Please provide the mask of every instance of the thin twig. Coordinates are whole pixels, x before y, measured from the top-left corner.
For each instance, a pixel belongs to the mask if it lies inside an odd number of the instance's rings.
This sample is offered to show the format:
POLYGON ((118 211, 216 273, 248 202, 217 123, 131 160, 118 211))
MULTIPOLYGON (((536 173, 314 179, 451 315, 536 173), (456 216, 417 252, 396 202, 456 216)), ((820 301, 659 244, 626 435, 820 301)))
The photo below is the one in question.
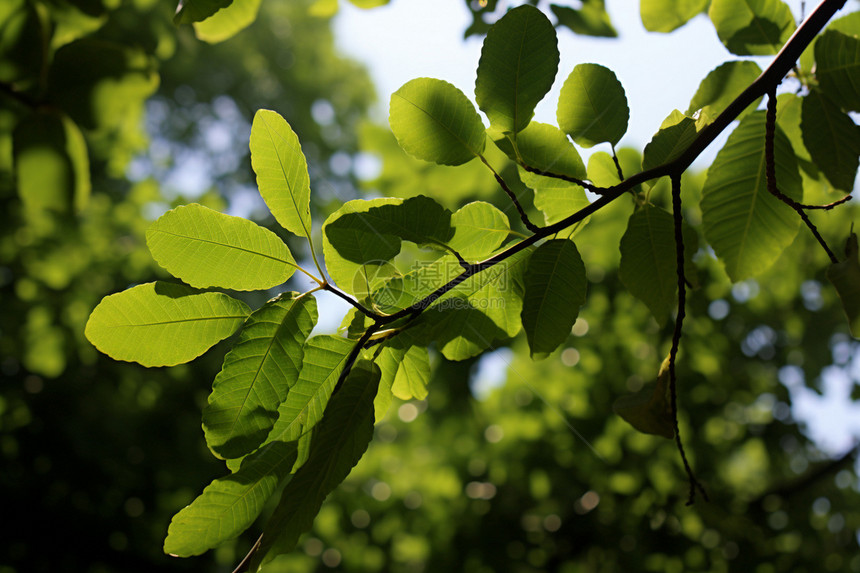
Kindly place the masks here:
POLYGON ((678 418, 676 361, 682 335, 683 322, 685 318, 686 293, 685 260, 683 234, 683 219, 681 207, 681 176, 671 177, 674 230, 676 253, 678 300, 678 307, 675 322, 669 359, 670 395, 670 403, 676 444, 686 472, 688 476, 689 490, 687 505, 693 504, 695 500, 695 491, 699 490, 707 502, 708 496, 704 488, 697 480, 686 455, 681 438, 678 418))
POLYGON ((530 232, 534 233, 536 232, 541 228, 531 222, 517 197, 497 171, 496 171, 482 155, 478 155, 479 159, 490 169, 498 183, 509 197, 517 210, 523 223, 530 232))
POLYGON ((606 188, 599 187, 587 181, 563 174, 541 170, 523 163, 518 164, 525 170, 531 173, 542 176, 556 179, 572 183, 580 186, 589 191, 598 195, 604 194, 607 190, 606 188))
POLYGON ((838 260, 805 212, 806 209, 830 209, 850 199, 850 195, 837 202, 824 206, 811 206, 800 204, 784 194, 779 190, 776 178, 776 172, 774 142, 775 137, 777 104, 776 91, 774 86, 768 93, 765 129, 765 164, 767 189, 775 197, 790 207, 797 213, 827 254, 831 261, 835 264, 838 260))
POLYGON ((383 315, 380 314, 367 308, 363 305, 353 298, 347 295, 339 289, 330 283, 327 282, 321 285, 321 288, 337 296, 347 302, 368 317, 375 321, 383 318, 383 315))

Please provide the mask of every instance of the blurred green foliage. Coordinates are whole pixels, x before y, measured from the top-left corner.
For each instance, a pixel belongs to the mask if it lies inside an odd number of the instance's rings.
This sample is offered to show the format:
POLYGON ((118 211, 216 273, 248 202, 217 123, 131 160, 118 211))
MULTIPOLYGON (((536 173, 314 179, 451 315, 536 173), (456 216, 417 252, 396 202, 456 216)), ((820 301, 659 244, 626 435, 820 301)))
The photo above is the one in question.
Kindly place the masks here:
MULTIPOLYGON (((336 52, 327 19, 308 15, 310 2, 264 2, 256 23, 223 44, 201 43, 190 26, 173 27, 174 2, 154 0, 7 0, 0 9, 0 371, 0 492, 8 525, 0 542, 0 571, 230 571, 254 541, 253 533, 193 561, 170 558, 161 551, 168 520, 225 469, 205 449, 199 416, 227 345, 189 365, 157 370, 115 362, 97 353, 82 336, 87 315, 103 295, 165 275, 144 249, 144 231, 155 215, 190 200, 273 223, 255 196, 247 153, 250 119, 259 107, 278 110, 301 137, 316 195, 312 207, 317 221, 360 192, 400 197, 429 194, 453 210, 472 198, 506 205, 503 191, 478 165, 454 168, 422 164, 402 154, 389 132, 362 122, 374 92, 365 71, 336 52), (359 149, 380 159, 383 169, 373 180, 356 181, 349 167, 359 149)), ((695 255, 702 286, 691 294, 679 369, 682 428, 690 456, 713 501, 687 508, 684 473, 671 442, 639 434, 612 413, 612 401, 654 379, 671 338, 671 325, 661 327, 618 281, 618 243, 634 205, 623 198, 601 212, 601 220, 578 231, 578 245, 589 274, 588 301, 562 350, 533 363, 523 336, 481 360, 450 362, 431 349, 433 375, 426 400, 393 401, 362 461, 328 501, 297 552, 273 562, 271 571, 758 571, 860 571, 860 500, 854 456, 821 451, 791 412, 800 390, 822 391, 824 373, 837 371, 858 386, 858 343, 850 338, 836 293, 825 280, 826 256, 808 234, 802 233, 766 275, 733 286, 708 252, 695 255), (504 383, 488 391, 479 384, 492 362, 504 369, 504 383)), ((858 209, 854 205, 814 218, 829 244, 841 246, 858 209)), ((811 164, 803 172, 811 203, 831 201, 833 192, 811 164)), ((701 175, 688 174, 684 182, 687 220, 697 227, 701 175)), ((515 170, 501 171, 535 221, 543 218, 515 170)), ((660 182, 651 192, 652 202, 668 206, 668 186, 660 182)), ((475 3, 476 24, 466 33, 484 32, 483 8, 475 3)), ((642 161, 637 150, 621 149, 619 157, 642 161)), ((290 240, 292 252, 302 254, 302 242, 290 240)))

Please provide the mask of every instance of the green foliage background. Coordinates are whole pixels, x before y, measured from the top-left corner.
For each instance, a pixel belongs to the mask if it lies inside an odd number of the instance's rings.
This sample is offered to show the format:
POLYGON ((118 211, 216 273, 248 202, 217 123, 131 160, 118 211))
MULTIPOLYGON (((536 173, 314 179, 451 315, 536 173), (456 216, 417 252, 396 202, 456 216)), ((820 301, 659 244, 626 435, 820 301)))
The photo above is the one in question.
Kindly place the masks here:
MULTIPOLYGON (((146 228, 166 208, 195 201, 222 212, 243 205, 256 190, 247 149, 252 117, 259 108, 278 110, 300 137, 310 168, 313 220, 322 221, 348 199, 375 193, 393 197, 431 196, 453 211, 474 198, 506 206, 507 197, 477 161, 457 168, 421 163, 403 154, 388 130, 363 122, 375 94, 364 70, 335 51, 328 21, 333 2, 264 2, 254 24, 223 43, 208 44, 172 22, 175 3, 142 0, 111 3, 14 0, 1 9, 0 20, 11 23, 0 40, 0 363, 0 493, 8 526, 0 541, 0 571, 231 570, 254 541, 253 531, 203 556, 184 561, 163 555, 162 544, 171 518, 225 469, 205 448, 199 418, 229 345, 222 344, 191 364, 155 370, 113 361, 97 352, 83 336, 87 316, 104 295, 168 276, 146 252, 146 228), (377 180, 360 182, 331 165, 334 153, 378 153, 384 166, 377 180), (180 196, 170 182, 188 166, 209 176, 197 197, 180 196), (51 143, 26 176, 12 167, 29 139, 51 143)), ((859 570, 860 501, 854 456, 833 460, 817 449, 790 414, 792 384, 820 391, 824 369, 835 366, 857 379, 858 345, 849 335, 838 297, 824 276, 829 260, 808 233, 801 233, 767 273, 733 287, 714 258, 699 256, 680 364, 682 427, 690 456, 713 501, 685 508, 685 480, 672 442, 637 433, 611 411, 615 399, 653 381, 672 333, 625 289, 618 246, 635 203, 623 197, 575 233, 589 279, 587 303, 559 351, 533 362, 525 335, 499 345, 508 367, 506 384, 487 394, 476 390, 477 358, 453 362, 434 350, 426 399, 394 400, 365 455, 341 487, 331 495, 297 551, 272 563, 270 570, 433 571, 444 569, 468 571, 782 571, 859 570)), ((613 35, 600 1, 551 7, 559 22, 577 33, 613 35)), ((812 156, 802 171, 810 203, 833 201, 827 164, 812 156)), ((841 247, 856 212, 856 204, 815 218, 828 244, 841 247)), ((509 165, 500 171, 537 222, 553 194, 532 195, 509 165)), ((686 220, 700 230, 702 174, 685 175, 686 220)), ((486 34, 492 3, 477 8, 469 33, 486 34)), ((640 151, 621 147, 617 153, 627 174, 642 162, 640 151)), ((280 233, 298 259, 310 259, 305 241, 280 233)), ((668 186, 664 180, 650 192, 654 203, 669 209, 668 186)), ((252 203, 251 217, 276 229, 269 212, 252 203)), ((505 166, 504 156, 488 141, 487 161, 505 166)), ((267 293, 235 294, 257 309, 267 293)))

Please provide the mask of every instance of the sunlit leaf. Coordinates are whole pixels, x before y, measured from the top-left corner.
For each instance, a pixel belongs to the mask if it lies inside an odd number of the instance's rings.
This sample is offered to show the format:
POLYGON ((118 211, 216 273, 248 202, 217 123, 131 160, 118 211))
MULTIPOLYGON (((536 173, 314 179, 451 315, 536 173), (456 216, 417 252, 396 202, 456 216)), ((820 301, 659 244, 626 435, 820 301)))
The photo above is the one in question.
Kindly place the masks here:
POLYGON ((14 157, 19 196, 26 208, 37 212, 46 211, 69 214, 82 209, 88 201, 91 189, 89 156, 86 143, 78 126, 68 117, 59 113, 38 111, 27 116, 18 123, 13 135, 14 157))
POLYGON ((506 133, 516 133, 525 128, 533 116, 535 107, 550 89, 557 73, 559 58, 556 35, 553 26, 542 12, 530 5, 523 5, 509 11, 494 25, 485 38, 477 71, 475 93, 478 106, 488 117, 491 127, 506 133))
POLYGON ((814 164, 820 169, 835 188, 850 192, 853 189, 858 167, 858 155, 860 155, 860 130, 849 115, 843 112, 825 95, 813 91, 803 98, 800 125, 804 146, 808 151, 814 164))
POLYGON ((455 233, 448 242, 448 246, 453 249, 467 261, 474 261, 487 256, 498 248, 509 236, 510 230, 508 216, 489 203, 479 201, 466 204, 451 216, 451 225, 455 233))
MULTIPOLYGON (((801 220, 793 210, 768 192, 766 184, 764 147, 765 119, 763 111, 748 115, 730 136, 709 169, 702 193, 702 221, 705 237, 723 263, 731 281, 738 281, 762 272, 772 265, 796 236, 801 220)), ((802 184, 793 150, 787 138, 777 126, 774 142, 777 184, 781 192, 796 201, 802 200, 802 184)))
POLYGON ((848 319, 850 332, 856 338, 860 338, 860 257, 858 257, 858 241, 856 233, 852 233, 846 242, 845 251, 845 259, 830 266, 827 271, 827 277, 836 289, 841 301, 846 315, 848 319))
MULTIPOLYGON (((694 116, 697 112, 709 120, 714 119, 761 74, 761 68, 754 61, 728 61, 710 71, 700 84, 688 107, 687 115, 694 116)), ((738 115, 738 119, 755 110, 761 100, 759 98, 738 115)))
POLYGON ((557 115, 559 127, 577 143, 585 147, 591 147, 599 143, 607 142, 616 145, 627 131, 629 115, 629 110, 624 90, 614 73, 610 70, 597 64, 578 64, 565 81, 560 94, 557 115))
MULTIPOLYGON (((345 365, 348 356, 356 343, 342 337, 327 335, 311 337, 304 346, 303 360, 297 380, 278 409, 278 417, 266 441, 294 441, 304 434, 310 438, 309 431, 321 420, 330 396, 345 365)), ((309 442, 299 444, 299 463, 304 463, 308 454, 307 447, 309 442)))
POLYGON ((409 154, 419 159, 446 165, 459 165, 479 156, 484 149, 486 139, 485 128, 473 105, 461 91, 445 81, 431 78, 418 78, 408 82, 391 95, 389 123, 401 147, 409 154))
POLYGON ((816 76, 824 93, 846 111, 860 111, 860 83, 857 79, 860 74, 860 39, 857 35, 851 36, 835 30, 828 30, 817 39, 815 46, 816 76))
POLYGON ((199 39, 211 43, 217 43, 230 38, 246 28, 257 19, 261 0, 233 0, 230 5, 219 10, 211 16, 202 21, 194 22, 195 35, 199 39))
POLYGON ((587 284, 585 267, 574 243, 569 240, 558 239, 548 241, 539 246, 531 256, 524 279, 525 288, 523 301, 522 320, 529 344, 532 356, 550 353, 566 340, 577 317, 581 306, 585 303, 587 284))
MULTIPOLYGON (((619 278, 628 290, 648 306, 658 323, 665 324, 675 306, 677 287, 677 263, 673 216, 662 209, 649 205, 645 205, 632 214, 628 222, 627 229, 620 242, 621 259, 619 269, 619 278)), ((692 257, 698 248, 698 239, 693 229, 685 225, 682 229, 685 247, 685 269, 688 275, 692 267, 692 257)))
POLYGON ((550 8, 558 21, 558 25, 566 27, 577 34, 598 37, 617 37, 618 35, 605 8, 605 0, 583 0, 578 8, 556 4, 550 4, 550 8))
POLYGON ((364 453, 372 437, 374 416, 373 401, 376 395, 380 374, 378 367, 368 362, 357 362, 339 392, 332 397, 315 435, 308 460, 295 474, 282 493, 280 502, 264 528, 261 546, 252 563, 252 569, 271 560, 278 554, 291 551, 295 546, 301 534, 311 528, 314 519, 327 495, 344 480, 364 453))
POLYGON ((566 176, 578 179, 584 179, 586 175, 585 167, 579 153, 566 136, 559 128, 551 125, 536 122, 532 122, 527 128, 518 135, 516 143, 517 156, 526 166, 534 168, 540 171, 566 176))
POLYGON ((682 26, 698 14, 706 10, 708 4, 707 0, 640 0, 640 12, 642 23, 647 31, 668 33, 682 26))
POLYGON ((251 164, 256 175, 259 191, 278 223, 288 231, 311 240, 310 195, 309 178, 306 160, 297 136, 283 117, 271 110, 258 110, 253 121, 250 139, 251 164))
POLYGON ((188 24, 204 20, 214 14, 221 9, 230 5, 234 0, 182 0, 179 9, 174 17, 174 23, 178 25, 183 24, 188 24))
POLYGON ((104 298, 93 311, 87 323, 85 333, 89 341, 101 351, 115 359, 137 362, 145 366, 171 366, 192 360, 221 340, 234 333, 251 313, 247 305, 224 294, 213 292, 200 292, 187 286, 162 282, 154 282, 139 285, 104 298))
POLYGON ((669 396, 669 359, 667 358, 661 366, 656 383, 648 384, 636 393, 619 397, 613 404, 613 411, 639 431, 648 434, 657 435, 670 439, 674 438, 674 423, 669 396))
POLYGON ((170 523, 164 545, 164 552, 181 558, 200 554, 238 536, 254 522, 281 481, 289 475, 296 459, 296 443, 273 442, 263 449, 244 460, 240 469, 229 475, 215 480, 205 488, 200 496, 174 516, 170 523))
POLYGON ((712 0, 709 9, 709 16, 717 31, 719 38, 729 51, 736 55, 775 55, 791 35, 796 27, 795 21, 790 9, 782 0, 712 0))
POLYGON ((209 448, 222 458, 239 458, 251 452, 261 444, 273 427, 278 409, 297 380, 302 365, 304 343, 317 321, 316 300, 310 295, 300 296, 295 292, 270 301, 251 315, 241 332, 238 342, 226 356, 222 369, 216 377, 206 406, 203 411, 203 427, 209 448))
POLYGON ((672 115, 663 122, 660 129, 646 146, 643 152, 642 169, 647 170, 671 162, 687 150, 698 133, 697 121, 675 110, 672 115))
POLYGON ((296 264, 286 245, 272 232, 246 219, 223 214, 198 204, 190 204, 168 211, 150 226, 146 234, 147 244, 154 259, 174 276, 197 288, 219 287, 237 290, 263 290, 283 283, 295 272, 296 264))

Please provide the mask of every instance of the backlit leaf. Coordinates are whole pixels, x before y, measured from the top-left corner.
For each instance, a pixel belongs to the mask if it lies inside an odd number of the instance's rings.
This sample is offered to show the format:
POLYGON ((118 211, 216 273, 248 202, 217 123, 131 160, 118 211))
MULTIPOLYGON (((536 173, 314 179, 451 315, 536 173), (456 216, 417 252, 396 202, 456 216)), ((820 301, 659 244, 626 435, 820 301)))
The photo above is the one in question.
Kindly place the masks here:
POLYGON ((555 31, 551 23, 541 11, 531 5, 522 5, 507 12, 491 29, 485 38, 477 71, 475 93, 478 106, 488 117, 491 127, 505 133, 517 133, 528 125, 534 113, 535 106, 544 97, 551 87, 558 69, 559 55, 555 31))
POLYGON ((446 165, 460 165, 478 156, 483 152, 486 141, 485 128, 473 105, 458 88, 442 80, 427 78, 418 78, 408 82, 391 95, 389 120, 390 126, 400 145, 407 153, 419 159, 446 165))
POLYGON ((548 241, 539 246, 531 256, 524 279, 525 288, 523 302, 522 321, 528 340, 532 356, 548 354, 554 350, 568 338, 581 306, 585 303, 587 284, 585 268, 575 244, 571 240, 558 239, 548 241))
POLYGON ((216 377, 206 406, 203 411, 203 427, 209 448, 223 459, 238 458, 251 452, 261 444, 273 427, 278 409, 297 380, 302 364, 304 343, 317 321, 316 300, 310 295, 300 296, 296 293, 289 293, 267 303, 249 316, 237 343, 225 358, 223 367, 216 377))
POLYGON ((453 237, 448 241, 448 245, 468 261, 475 261, 486 257, 493 252, 509 237, 510 229, 508 216, 490 203, 476 201, 463 206, 451 216, 451 225, 454 231, 453 237))
POLYGON ((613 411, 639 431, 648 434, 657 435, 670 439, 674 438, 674 424, 669 397, 669 359, 667 358, 661 366, 656 383, 648 384, 636 393, 619 397, 613 404, 613 411))
POLYGON ((306 160, 297 136, 283 117, 271 110, 258 110, 253 121, 250 139, 251 164, 256 175, 259 191, 278 223, 288 231, 311 240, 310 197, 309 177, 306 160))
POLYGON ((233 0, 182 0, 179 9, 174 17, 174 23, 178 25, 183 24, 187 24, 204 20, 217 12, 217 11, 230 5, 233 0))
POLYGON ((219 287, 237 290, 263 290, 282 284, 294 273, 296 264, 285 243, 272 232, 246 219, 223 214, 198 204, 190 204, 170 210, 153 223, 146 231, 147 244, 154 259, 174 276, 197 288, 219 287))
MULTIPOLYGON (((691 101, 686 114, 692 116, 698 112, 708 120, 714 119, 761 74, 761 68, 754 61, 730 61, 722 64, 708 73, 699 86, 691 101)), ((762 98, 759 98, 738 115, 739 119, 756 109, 762 98)))
POLYGON ((117 360, 134 361, 146 366, 170 366, 190 361, 203 353, 216 343, 234 333, 251 313, 247 305, 224 294, 213 292, 201 292, 183 285, 160 282, 139 285, 104 298, 93 311, 87 323, 85 333, 89 341, 101 351, 117 360))
POLYGON ((629 110, 624 90, 614 73, 610 70, 597 64, 578 64, 565 81, 560 94, 557 115, 559 127, 577 143, 585 147, 591 147, 599 143, 607 142, 616 145, 627 131, 629 115, 629 110))
POLYGON ((201 495, 175 515, 171 521, 164 544, 164 552, 181 558, 200 554, 238 536, 254 522, 281 481, 289 475, 296 459, 296 443, 274 442, 246 459, 235 473, 215 480, 203 490, 201 495))
POLYGON ((825 95, 813 91, 803 98, 800 125, 804 146, 808 151, 814 164, 820 169, 835 188, 849 192, 853 189, 858 167, 858 155, 860 155, 860 130, 849 115, 843 112, 825 95))
POLYGON ((217 43, 230 38, 250 25, 257 19, 261 0, 233 0, 230 5, 219 10, 211 16, 202 21, 193 23, 196 37, 208 43, 217 43))
POLYGON ((845 251, 845 260, 832 264, 827 271, 827 277, 836 289, 841 301, 846 315, 848 319, 850 332, 856 338, 860 338, 860 258, 858 258, 858 241, 856 233, 852 233, 846 242, 845 251))
POLYGON ((796 24, 790 9, 782 0, 712 0, 709 10, 709 16, 717 31, 719 38, 731 53, 738 55, 769 55, 777 53, 795 30, 796 24))
POLYGON ((860 38, 834 30, 827 30, 817 39, 815 46, 816 76, 824 93, 846 111, 860 111, 860 58, 860 38))
MULTIPOLYGON (((709 169, 702 193, 702 221, 705 237, 723 263, 731 280, 736 282, 762 272, 772 265, 796 236, 801 220, 791 208, 769 193, 766 186, 764 149, 765 119, 763 112, 756 112, 746 117, 730 136, 709 169)), ((777 126, 774 142, 777 184, 781 192, 796 201, 802 200, 802 182, 798 171, 796 158, 789 141, 777 126)))
POLYGON ((640 13, 642 22, 646 30, 653 32, 659 32, 668 33, 684 25, 692 18, 706 9, 708 0, 640 0, 640 13))
POLYGON ((558 25, 566 27, 577 34, 598 37, 617 37, 618 35, 605 8, 605 0, 583 0, 579 8, 574 8, 557 4, 550 4, 550 8, 558 21, 558 25))
POLYGON ((282 493, 280 502, 264 528, 261 547, 252 561, 252 570, 269 561, 279 554, 291 551, 296 545, 301 534, 310 529, 315 517, 328 494, 343 481, 362 456, 372 438, 374 417, 373 400, 376 395, 380 376, 379 368, 369 362, 361 361, 356 363, 339 392, 331 400, 315 435, 308 460, 295 474, 282 493))

